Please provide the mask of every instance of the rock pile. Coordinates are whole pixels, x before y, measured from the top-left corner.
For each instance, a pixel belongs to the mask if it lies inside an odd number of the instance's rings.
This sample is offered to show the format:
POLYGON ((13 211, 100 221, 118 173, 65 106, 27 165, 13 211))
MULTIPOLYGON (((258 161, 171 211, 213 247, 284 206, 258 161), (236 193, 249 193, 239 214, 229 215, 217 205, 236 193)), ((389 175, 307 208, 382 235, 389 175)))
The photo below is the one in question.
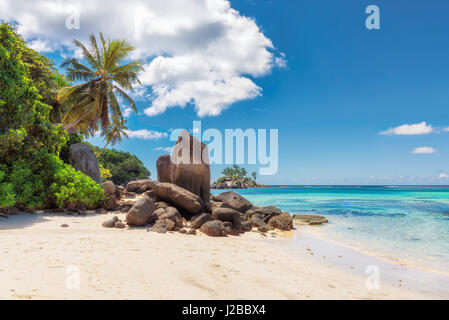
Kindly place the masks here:
MULTIPOLYGON (((194 161, 193 151, 196 149, 207 155, 207 147, 189 134, 185 132, 179 136, 178 141, 173 149, 173 154, 160 157, 157 162, 158 182, 149 179, 132 181, 124 187, 115 187, 109 182, 104 182, 103 187, 108 197, 107 204, 126 214, 126 223, 130 226, 147 226, 149 231, 161 233, 176 231, 186 234, 196 234, 196 230, 200 230, 204 234, 215 237, 241 234, 247 231, 256 230, 260 232, 266 232, 271 229, 292 230, 293 226, 292 216, 273 206, 258 207, 237 193, 230 191, 222 193, 214 197, 210 195, 210 171, 208 160, 202 159, 194 161), (190 151, 190 163, 173 164, 170 158, 181 159, 185 150, 190 151), (119 200, 123 198, 139 198, 134 203, 129 200, 119 200), (196 143, 198 147, 192 147, 196 143)), ((117 227, 117 219, 104 222, 103 227, 117 227)))

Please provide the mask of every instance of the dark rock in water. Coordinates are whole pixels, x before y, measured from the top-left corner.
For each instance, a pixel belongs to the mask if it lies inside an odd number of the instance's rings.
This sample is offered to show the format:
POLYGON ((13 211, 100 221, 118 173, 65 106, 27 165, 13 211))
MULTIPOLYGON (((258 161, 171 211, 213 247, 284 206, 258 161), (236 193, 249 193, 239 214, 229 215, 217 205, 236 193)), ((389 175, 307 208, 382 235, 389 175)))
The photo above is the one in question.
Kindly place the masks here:
POLYGON ((198 229, 205 223, 212 220, 212 215, 209 213, 201 213, 191 218, 191 227, 195 229, 198 229))
POLYGON ((122 229, 126 227, 124 223, 120 221, 119 221, 117 222, 116 222, 114 226, 115 228, 119 228, 122 229))
POLYGON ((79 171, 87 175, 93 179, 93 180, 101 185, 102 181, 100 171, 96 156, 92 150, 87 144, 83 143, 77 143, 70 146, 69 151, 69 164, 79 171))
POLYGON ((173 163, 169 155, 164 155, 159 158, 156 163, 158 179, 159 182, 163 182, 172 183, 187 190, 201 198, 206 205, 210 200, 210 171, 208 155, 209 155, 207 146, 197 139, 190 135, 187 131, 183 131, 178 137, 176 144, 173 149, 172 154, 173 163), (183 152, 188 152, 184 155, 187 161, 183 161, 183 152))
POLYGON ((223 224, 224 223, 218 220, 212 220, 214 221, 209 221, 205 223, 201 226, 200 231, 209 236, 216 237, 225 236, 226 234, 227 233, 223 233, 224 229, 223 224))
POLYGON ((247 199, 236 193, 232 191, 228 191, 215 196, 215 200, 224 203, 225 205, 242 213, 244 213, 249 209, 253 206, 252 205, 247 199))
POLYGON ((281 213, 281 214, 271 217, 271 218, 268 222, 268 227, 282 230, 286 231, 294 229, 293 228, 292 216, 290 214, 286 213, 281 213))
POLYGON ((152 180, 148 179, 144 179, 142 180, 138 180, 129 182, 126 187, 126 192, 142 193, 150 189, 150 187, 149 182, 152 180))
POLYGON ((144 226, 148 224, 152 217, 154 209, 154 201, 147 197, 143 197, 135 202, 133 206, 128 212, 126 216, 126 224, 134 226, 144 226))
POLYGON ((116 216, 113 217, 113 218, 104 222, 103 222, 102 226, 106 228, 111 228, 115 227, 115 223, 119 221, 118 217, 116 216))
POLYGON ((312 225, 319 225, 325 223, 329 222, 328 221, 325 217, 317 215, 310 215, 294 214, 292 220, 293 218, 293 223, 303 224, 312 225))
POLYGON ((162 183, 151 181, 151 187, 157 196, 160 198, 170 202, 192 214, 197 214, 204 208, 204 204, 200 197, 187 190, 180 187, 174 184, 170 183, 162 183))
POLYGON ((241 220, 240 213, 237 211, 233 209, 220 207, 213 210, 212 215, 213 219, 218 220, 224 221, 228 221, 232 222, 235 227, 236 228, 240 229, 241 227, 241 220))

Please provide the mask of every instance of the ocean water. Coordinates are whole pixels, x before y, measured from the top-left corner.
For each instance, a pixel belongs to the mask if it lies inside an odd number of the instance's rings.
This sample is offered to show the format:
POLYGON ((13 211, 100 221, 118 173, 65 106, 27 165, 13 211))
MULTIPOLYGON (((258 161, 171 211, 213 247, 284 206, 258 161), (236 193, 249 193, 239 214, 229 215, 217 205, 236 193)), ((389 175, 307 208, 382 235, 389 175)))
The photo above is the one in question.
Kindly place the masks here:
MULTIPOLYGON (((289 213, 312 214, 322 215, 328 218, 329 223, 321 226, 313 226, 307 227, 341 243, 361 250, 388 258, 397 259, 407 264, 435 271, 449 272, 449 187, 425 187, 421 186, 411 187, 376 186, 372 187, 362 186, 351 186, 345 187, 335 186, 276 186, 271 188, 232 190, 239 193, 258 206, 274 205, 289 213)), ((226 190, 212 190, 213 195, 220 193, 226 190)))

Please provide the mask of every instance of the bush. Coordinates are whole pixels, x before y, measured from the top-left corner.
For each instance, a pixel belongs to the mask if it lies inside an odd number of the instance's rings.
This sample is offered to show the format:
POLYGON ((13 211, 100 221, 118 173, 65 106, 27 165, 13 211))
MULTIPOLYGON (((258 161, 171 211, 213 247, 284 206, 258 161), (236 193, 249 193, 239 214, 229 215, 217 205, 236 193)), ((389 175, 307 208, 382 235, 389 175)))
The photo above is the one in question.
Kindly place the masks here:
POLYGON ((91 208, 95 208, 100 202, 106 199, 104 192, 101 186, 95 182, 88 176, 78 171, 68 164, 63 163, 63 161, 56 156, 52 156, 52 162, 54 174, 54 180, 50 187, 50 191, 54 198, 52 199, 58 207, 69 207, 71 204, 82 203, 91 208))
POLYGON ((111 180, 117 185, 125 183, 133 179, 145 179, 149 178, 151 174, 149 170, 143 165, 142 161, 135 156, 127 152, 123 152, 112 149, 104 149, 102 152, 98 147, 90 145, 97 157, 100 167, 109 170, 111 180))

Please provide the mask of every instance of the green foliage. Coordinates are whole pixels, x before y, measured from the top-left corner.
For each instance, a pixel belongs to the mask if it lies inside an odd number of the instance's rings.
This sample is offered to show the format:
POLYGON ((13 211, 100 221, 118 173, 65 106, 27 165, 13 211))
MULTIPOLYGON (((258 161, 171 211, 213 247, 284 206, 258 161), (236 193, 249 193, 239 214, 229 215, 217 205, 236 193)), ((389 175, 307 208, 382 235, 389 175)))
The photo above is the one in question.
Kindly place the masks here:
POLYGON ((50 187, 50 191, 54 198, 52 199, 58 207, 67 207, 73 204, 82 203, 92 208, 96 207, 100 202, 106 199, 104 192, 101 186, 95 182, 88 176, 78 171, 71 166, 62 162, 63 161, 54 155, 52 158, 52 164, 54 172, 54 180, 50 187))
POLYGON ((252 172, 251 175, 254 181, 258 180, 257 179, 257 173, 256 172, 252 172))
POLYGON ((100 162, 99 165, 101 177, 103 181, 107 180, 112 177, 112 175, 109 169, 104 168, 102 164, 100 162))
POLYGON ((24 41, 9 24, 0 24, 0 178, 0 208, 14 206, 21 208, 32 208, 49 206, 55 202, 59 205, 67 205, 74 201, 82 201, 86 200, 88 205, 93 205, 101 196, 94 182, 89 178, 63 163, 58 157, 61 147, 67 142, 67 134, 61 126, 54 126, 49 119, 51 107, 41 101, 42 97, 37 87, 44 91, 45 81, 36 80, 37 88, 33 77, 40 79, 46 79, 46 72, 40 73, 42 65, 48 65, 48 61, 42 59, 41 63, 31 64, 38 60, 39 54, 26 47, 24 41), (62 193, 56 190, 65 187, 65 183, 72 183, 76 186, 62 193))
POLYGON ((97 158, 100 165, 109 170, 111 175, 110 179, 117 185, 127 182, 135 178, 141 179, 145 179, 150 177, 151 173, 136 156, 131 154, 127 152, 123 152, 112 149, 103 149, 101 152, 99 148, 95 146, 91 146, 91 147, 97 155, 97 158))
POLYGON ((229 167, 222 170, 222 174, 226 177, 229 177, 237 179, 242 179, 246 178, 247 173, 246 169, 235 164, 231 167, 229 167))

